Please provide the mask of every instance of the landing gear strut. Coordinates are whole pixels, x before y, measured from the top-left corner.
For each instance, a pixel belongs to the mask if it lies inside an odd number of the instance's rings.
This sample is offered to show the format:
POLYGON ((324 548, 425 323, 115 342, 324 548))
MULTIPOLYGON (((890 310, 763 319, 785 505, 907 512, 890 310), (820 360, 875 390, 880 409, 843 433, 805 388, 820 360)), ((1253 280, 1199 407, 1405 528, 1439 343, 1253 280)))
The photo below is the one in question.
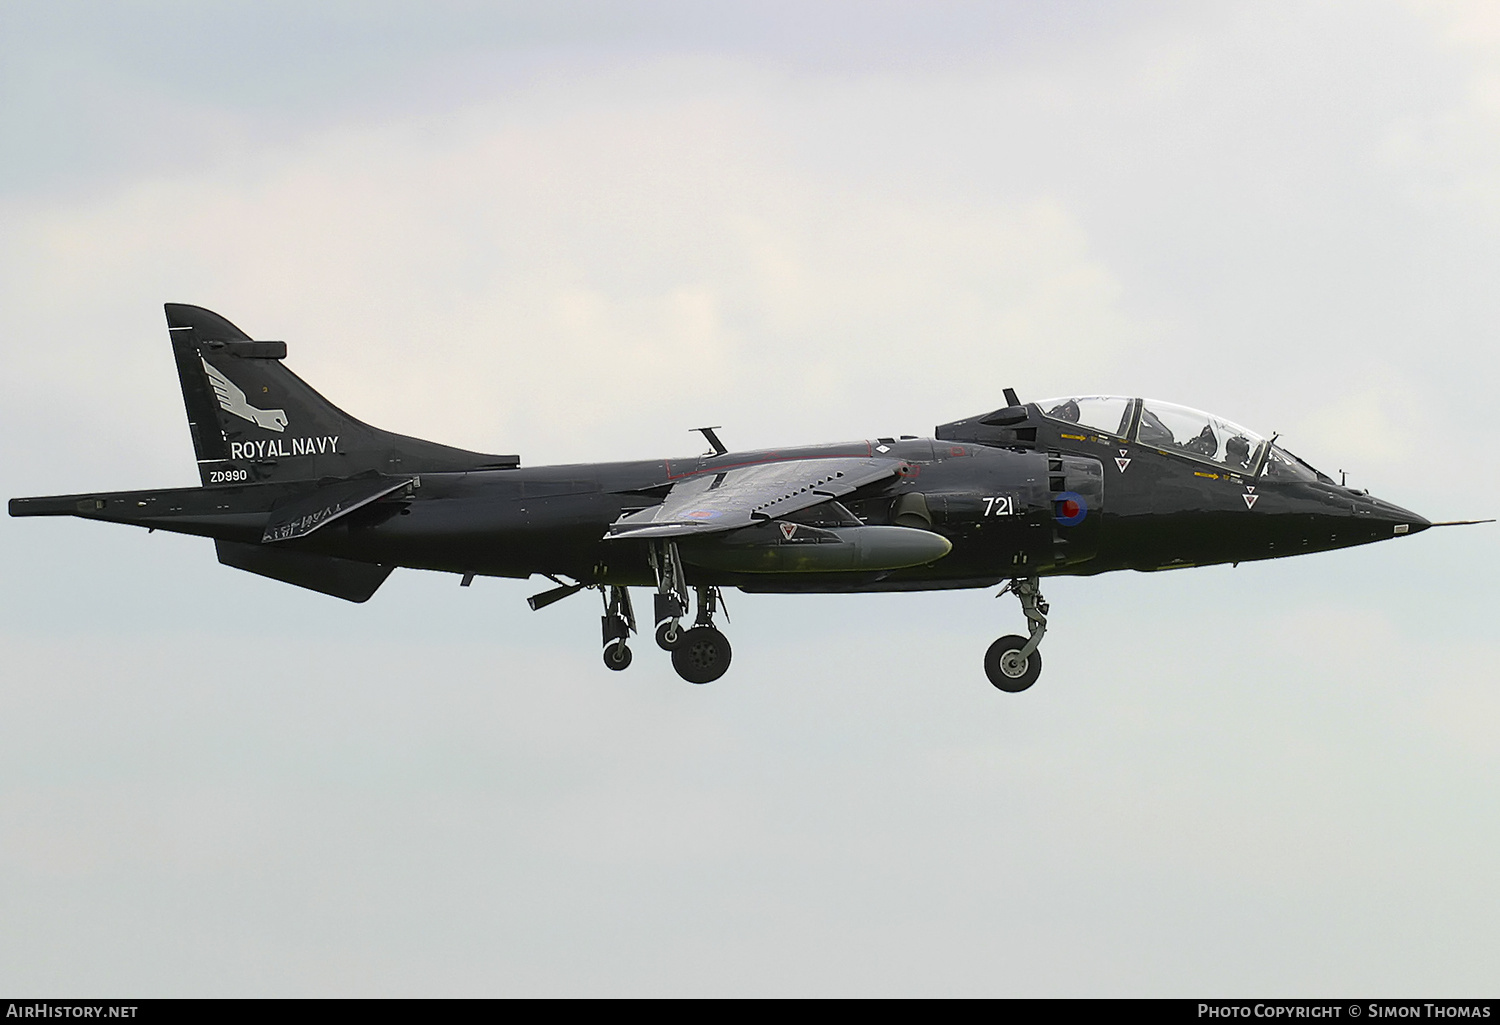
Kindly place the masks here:
POLYGON ((670 540, 649 547, 650 560, 657 577, 657 592, 654 596, 655 639, 658 646, 667 651, 675 650, 685 632, 680 622, 688 607, 687 587, 676 543, 670 540))
POLYGON ((712 619, 721 602, 722 597, 717 586, 696 587, 698 612, 693 628, 682 632, 671 650, 673 667, 682 678, 693 684, 705 684, 718 679, 727 671, 732 657, 731 647, 726 636, 713 626, 712 619))
POLYGON ((1002 637, 993 643, 987 651, 984 662, 986 676, 996 688, 1008 692, 1021 692, 1032 686, 1041 675, 1042 661, 1038 648, 1046 631, 1049 606, 1040 592, 1038 577, 1013 579, 1004 586, 997 597, 1008 592, 1016 594, 1028 622, 1029 638, 1012 635, 1002 637))
POLYGON ((622 587, 609 586, 600 590, 604 597, 605 611, 602 617, 603 648, 602 655, 604 663, 611 670, 622 671, 632 663, 632 653, 626 642, 630 633, 636 632, 636 624, 628 590, 622 587))

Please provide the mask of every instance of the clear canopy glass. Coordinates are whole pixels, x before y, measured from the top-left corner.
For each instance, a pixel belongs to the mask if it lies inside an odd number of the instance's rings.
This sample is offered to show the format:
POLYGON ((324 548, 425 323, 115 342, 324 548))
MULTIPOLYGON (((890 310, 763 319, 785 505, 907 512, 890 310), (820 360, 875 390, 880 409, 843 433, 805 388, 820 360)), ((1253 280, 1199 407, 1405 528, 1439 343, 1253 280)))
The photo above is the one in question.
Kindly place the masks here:
POLYGON ((1298 480, 1325 480, 1329 479, 1278 445, 1271 445, 1263 436, 1223 418, 1195 409, 1154 399, 1139 399, 1138 421, 1132 429, 1137 399, 1113 396, 1075 396, 1040 400, 1038 404, 1047 417, 1113 436, 1130 439, 1155 448, 1221 466, 1235 473, 1257 473, 1269 479, 1298 480))
POLYGON ((1330 479, 1293 454, 1283 449, 1278 445, 1273 445, 1260 474, 1263 478, 1277 480, 1315 481, 1320 480, 1329 481, 1330 479))
POLYGON ((1082 396, 1043 400, 1038 404, 1047 416, 1120 437, 1124 437, 1129 428, 1129 415, 1133 399, 1109 396, 1082 396))
POLYGON ((1137 438, 1141 443, 1166 451, 1177 451, 1213 462, 1238 472, 1253 472, 1266 441, 1258 434, 1222 418, 1194 409, 1152 399, 1143 399, 1137 438))

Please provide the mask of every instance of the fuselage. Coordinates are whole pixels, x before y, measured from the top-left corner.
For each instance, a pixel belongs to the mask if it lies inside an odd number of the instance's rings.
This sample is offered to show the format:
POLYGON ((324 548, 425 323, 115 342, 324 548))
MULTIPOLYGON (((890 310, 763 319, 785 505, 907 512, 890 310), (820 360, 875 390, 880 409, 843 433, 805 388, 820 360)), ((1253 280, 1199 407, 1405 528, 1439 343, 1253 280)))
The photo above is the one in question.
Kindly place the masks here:
POLYGON ((643 544, 605 536, 619 517, 654 503, 663 487, 687 478, 770 461, 885 455, 902 459, 909 469, 899 477, 841 502, 863 523, 907 525, 940 533, 952 543, 951 553, 928 565, 879 573, 767 574, 689 567, 690 583, 737 586, 756 591, 869 591, 986 586, 1011 577, 1167 569, 1265 559, 1353 546, 1419 531, 1430 525, 1424 518, 1364 493, 1323 480, 1275 480, 1236 474, 1118 438, 1086 442, 1058 437, 1029 450, 933 438, 872 439, 856 442, 673 459, 423 475, 411 501, 373 509, 340 529, 302 543, 306 550, 348 558, 460 573, 520 577, 543 573, 622 585, 652 585, 655 580, 643 544))
MULTIPOLYGON (((303 538, 278 543, 277 548, 383 565, 519 578, 543 573, 602 584, 651 586, 657 582, 645 541, 609 537, 609 527, 623 516, 659 503, 670 488, 691 478, 769 462, 876 457, 903 461, 900 474, 842 498, 837 512, 862 524, 912 527, 938 534, 952 544, 949 553, 927 564, 874 572, 747 572, 686 556, 688 583, 772 592, 917 590, 988 586, 1005 579, 1132 569, 1147 571, 1266 559, 1353 546, 1421 531, 1431 524, 1420 516, 1302 468, 1278 469, 1268 455, 1235 468, 1174 446, 1141 442, 1139 400, 1133 424, 1116 434, 1082 428, 1027 406, 995 423, 996 413, 939 427, 936 438, 907 437, 641 461, 418 473, 407 490, 368 505, 303 538)), ((275 511, 304 495, 310 482, 292 481, 15 501, 12 514, 67 514, 258 545, 275 511)), ((797 521, 818 523, 816 508, 797 521)))

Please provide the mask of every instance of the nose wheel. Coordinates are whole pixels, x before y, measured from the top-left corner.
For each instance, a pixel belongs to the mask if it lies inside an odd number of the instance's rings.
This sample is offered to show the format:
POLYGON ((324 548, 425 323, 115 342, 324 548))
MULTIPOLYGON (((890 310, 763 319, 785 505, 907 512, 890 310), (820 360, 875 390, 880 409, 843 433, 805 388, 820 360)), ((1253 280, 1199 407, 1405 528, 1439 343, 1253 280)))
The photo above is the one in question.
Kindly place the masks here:
POLYGON ((1041 595, 1038 577, 1012 579, 999 593, 1016 593, 1028 622, 1029 637, 1023 638, 1017 635, 1008 635, 997 640, 987 650, 984 661, 986 676, 997 689, 1012 693, 1024 691, 1033 685, 1041 674, 1042 662, 1038 647, 1046 631, 1049 606, 1041 595))
POLYGON ((984 664, 986 674, 993 686, 1005 692, 1020 692, 1032 686, 1040 676, 1042 661, 1039 651, 1033 651, 1028 655, 1023 654, 1028 640, 1017 635, 1007 635, 994 642, 986 652, 984 664))

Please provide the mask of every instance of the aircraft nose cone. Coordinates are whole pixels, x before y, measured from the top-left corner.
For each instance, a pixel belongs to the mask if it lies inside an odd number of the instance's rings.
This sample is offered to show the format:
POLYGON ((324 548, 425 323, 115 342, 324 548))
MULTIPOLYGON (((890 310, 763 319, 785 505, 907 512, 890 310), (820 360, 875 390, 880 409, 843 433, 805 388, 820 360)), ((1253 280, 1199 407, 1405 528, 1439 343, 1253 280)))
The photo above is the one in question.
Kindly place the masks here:
POLYGON ((1424 517, 1392 503, 1371 497, 1367 500, 1373 505, 1373 517, 1379 523, 1390 527, 1390 536, 1400 536, 1418 533, 1429 528, 1433 524, 1424 517))

